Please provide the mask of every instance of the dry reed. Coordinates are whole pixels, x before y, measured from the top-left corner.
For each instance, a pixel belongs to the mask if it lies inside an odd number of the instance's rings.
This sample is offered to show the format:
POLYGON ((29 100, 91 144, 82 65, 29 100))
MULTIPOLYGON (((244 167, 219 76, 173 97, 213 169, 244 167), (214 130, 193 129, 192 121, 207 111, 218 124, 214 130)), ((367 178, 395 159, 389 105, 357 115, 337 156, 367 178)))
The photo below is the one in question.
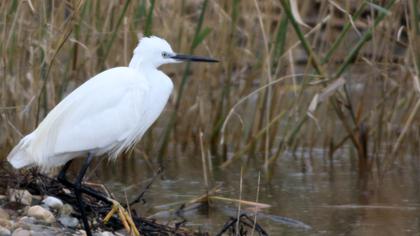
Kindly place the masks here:
POLYGON ((74 0, 70 1, 1 1, 0 48, 1 56, 0 65, 0 156, 4 157, 21 136, 31 131, 52 107, 77 86, 103 69, 127 64, 131 50, 136 46, 138 33, 165 37, 177 51, 208 55, 222 60, 218 65, 186 65, 182 67, 166 66, 162 69, 174 79, 175 91, 164 114, 147 134, 139 146, 147 156, 156 156, 161 163, 167 156, 188 155, 194 157, 210 153, 212 162, 209 166, 222 164, 228 168, 233 159, 240 158, 245 163, 250 157, 261 161, 261 167, 268 170, 286 150, 325 148, 333 158, 336 149, 348 147, 357 151, 360 169, 385 171, 384 162, 393 163, 404 156, 417 156, 419 116, 417 112, 419 102, 418 84, 420 60, 419 25, 419 4, 417 0, 403 1, 281 1, 129 1, 74 0), (320 94, 339 78, 345 78, 345 84, 308 114, 308 108, 315 95, 320 94), (275 83, 280 78, 291 77, 275 83))

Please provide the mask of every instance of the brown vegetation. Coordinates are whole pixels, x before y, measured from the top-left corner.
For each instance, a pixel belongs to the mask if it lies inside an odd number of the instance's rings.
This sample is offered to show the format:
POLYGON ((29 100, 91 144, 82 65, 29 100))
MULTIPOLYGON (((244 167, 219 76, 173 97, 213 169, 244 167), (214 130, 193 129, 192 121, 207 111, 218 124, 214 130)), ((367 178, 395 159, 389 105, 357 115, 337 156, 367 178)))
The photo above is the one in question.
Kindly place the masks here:
POLYGON ((267 170, 286 150, 326 148, 331 158, 336 150, 345 146, 352 148, 358 157, 360 172, 375 170, 381 173, 406 156, 418 156, 420 89, 419 75, 420 57, 419 45, 420 17, 417 1, 376 1, 372 4, 365 1, 299 1, 299 12, 290 6, 290 1, 229 1, 77 1, 24 1, 12 0, 0 2, 1 23, 0 96, 0 157, 5 157, 13 145, 25 134, 33 130, 46 113, 69 92, 95 74, 107 68, 127 65, 138 39, 138 33, 158 35, 168 40, 176 51, 207 55, 220 59, 219 65, 194 65, 193 69, 187 64, 183 67, 166 66, 162 69, 172 77, 176 86, 174 93, 165 112, 134 151, 135 155, 157 157, 161 161, 167 157, 180 155, 213 157, 212 165, 228 168, 232 160, 247 161, 250 157, 261 161, 261 167, 267 170))

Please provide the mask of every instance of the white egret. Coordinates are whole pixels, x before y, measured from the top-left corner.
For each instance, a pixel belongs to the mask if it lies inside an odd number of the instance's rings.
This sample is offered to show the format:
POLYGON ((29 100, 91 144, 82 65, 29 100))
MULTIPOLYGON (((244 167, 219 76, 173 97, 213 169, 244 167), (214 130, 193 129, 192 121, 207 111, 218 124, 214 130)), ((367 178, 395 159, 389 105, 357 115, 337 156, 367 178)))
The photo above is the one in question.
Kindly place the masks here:
POLYGON ((57 178, 64 184, 73 188, 78 201, 82 218, 87 234, 91 234, 89 225, 84 210, 81 194, 83 193, 92 195, 106 202, 115 203, 106 197, 99 195, 93 190, 81 185, 82 180, 93 157, 108 154, 110 159, 115 159, 122 152, 137 143, 146 131, 158 117, 164 108, 173 89, 173 84, 170 78, 157 68, 163 64, 174 63, 185 61, 218 62, 210 58, 174 53, 171 47, 165 40, 155 36, 150 37, 144 37, 140 40, 128 67, 118 67, 107 70, 94 76, 72 92, 53 108, 35 130, 20 140, 10 153, 7 158, 14 168, 37 166, 44 169, 65 165, 57 178), (73 158, 87 156, 84 164, 74 184, 67 181, 65 174, 73 158))

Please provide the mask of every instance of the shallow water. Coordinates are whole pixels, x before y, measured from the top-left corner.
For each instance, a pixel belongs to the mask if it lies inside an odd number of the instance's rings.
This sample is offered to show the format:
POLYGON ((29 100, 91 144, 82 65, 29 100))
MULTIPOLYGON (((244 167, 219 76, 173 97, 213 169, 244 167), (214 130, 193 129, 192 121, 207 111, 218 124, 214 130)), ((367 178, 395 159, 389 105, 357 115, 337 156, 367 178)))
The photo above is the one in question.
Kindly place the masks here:
MULTIPOLYGON (((323 157, 323 150, 318 150, 309 155, 304 150, 296 156, 286 155, 278 161, 274 175, 270 183, 265 182, 263 176, 260 188, 259 202, 270 204, 272 207, 261 212, 258 216, 258 222, 271 235, 412 235, 420 232, 420 201, 419 164, 413 160, 393 169, 379 184, 371 179, 367 182, 360 180, 349 155, 343 151, 334 157, 332 162, 323 157), (297 222, 287 222, 288 218, 297 222)), ((185 202, 206 192, 203 176, 201 158, 167 159, 163 178, 157 179, 145 195, 146 204, 136 204, 139 213, 148 217, 160 211, 160 220, 183 221, 180 217, 165 215, 166 210, 180 206, 175 204, 185 202)), ((153 172, 142 158, 124 160, 119 160, 114 163, 102 163, 100 168, 108 171, 96 171, 97 175, 120 199, 124 199, 126 194, 129 201, 139 194, 153 176, 153 172)), ((237 205, 224 202, 214 202, 209 209, 194 209, 183 215, 187 220, 187 226, 214 233, 218 232, 231 215, 236 215, 237 205)), ((217 196, 239 198, 240 166, 232 166, 227 171, 215 170, 211 173, 212 186, 221 185, 221 191, 217 196)), ((251 166, 258 166, 251 161, 244 173, 242 199, 255 201, 257 188, 258 170, 251 166)), ((241 207, 245 210, 250 210, 245 206, 241 207)))

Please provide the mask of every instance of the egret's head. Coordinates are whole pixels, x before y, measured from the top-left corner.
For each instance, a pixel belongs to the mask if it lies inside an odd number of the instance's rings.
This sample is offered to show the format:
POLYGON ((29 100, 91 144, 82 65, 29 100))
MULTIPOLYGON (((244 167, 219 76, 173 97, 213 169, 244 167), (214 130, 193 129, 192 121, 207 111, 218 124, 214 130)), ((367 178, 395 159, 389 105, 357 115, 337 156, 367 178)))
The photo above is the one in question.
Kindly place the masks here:
POLYGON ((161 38, 154 36, 141 38, 137 47, 135 48, 133 58, 130 63, 130 67, 140 63, 149 64, 157 68, 161 65, 171 63, 176 63, 184 61, 190 61, 213 62, 217 62, 219 61, 209 58, 182 54, 178 54, 173 51, 171 47, 167 41, 161 38))

